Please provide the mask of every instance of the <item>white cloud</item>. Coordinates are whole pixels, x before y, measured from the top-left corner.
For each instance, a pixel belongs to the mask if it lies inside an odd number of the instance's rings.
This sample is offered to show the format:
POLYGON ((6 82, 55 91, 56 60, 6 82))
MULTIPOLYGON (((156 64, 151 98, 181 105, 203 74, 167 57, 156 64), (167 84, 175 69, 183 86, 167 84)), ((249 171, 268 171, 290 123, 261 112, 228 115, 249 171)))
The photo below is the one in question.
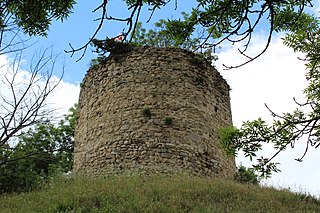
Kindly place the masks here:
MULTIPOLYGON (((265 103, 276 113, 290 112, 297 107, 293 99, 294 96, 299 102, 303 102, 304 98, 303 90, 307 85, 307 81, 305 77, 306 72, 305 67, 302 61, 298 60, 298 55, 288 48, 283 45, 280 37, 275 37, 266 53, 256 60, 240 68, 229 70, 223 70, 222 63, 229 65, 235 65, 240 64, 243 60, 235 47, 229 48, 219 54, 219 60, 217 67, 220 71, 231 87, 231 98, 232 112, 234 125, 239 127, 243 121, 252 120, 260 117, 270 122, 274 119, 264 105, 265 103)), ((281 163, 280 169, 283 171, 273 175, 271 179, 267 180, 265 183, 275 186, 289 187, 294 190, 299 190, 303 189, 314 194, 320 195, 320 186, 318 181, 320 178, 320 171, 314 168, 315 163, 319 162, 320 158, 318 154, 319 150, 310 150, 302 163, 293 160, 302 156, 305 146, 304 140, 299 142, 293 151, 289 149, 281 154, 276 160, 281 163)), ((263 47, 264 43, 262 42, 265 37, 260 33, 259 39, 253 40, 255 49, 249 49, 248 54, 252 54, 263 47)), ((249 161, 240 155, 237 159, 238 163, 242 162, 246 166, 250 165, 249 161)), ((271 157, 274 152, 271 148, 266 148, 262 155, 271 157)))
MULTIPOLYGON (((3 103, 0 104, 0 115, 4 113, 10 113, 13 109, 10 104, 4 102, 7 101, 13 101, 13 94, 9 84, 6 80, 14 80, 14 91, 17 98, 21 97, 22 94, 26 91, 25 89, 28 85, 31 74, 30 72, 20 69, 18 64, 24 61, 21 60, 20 62, 5 55, 0 55, 0 94, 2 99, 0 99, 3 103)), ((57 87, 52 91, 46 100, 45 106, 44 110, 55 110, 54 118, 60 119, 67 113, 69 108, 73 106, 78 100, 80 88, 79 86, 61 80, 57 87)), ((24 100, 25 104, 32 103, 35 96, 40 91, 45 87, 47 77, 36 76, 37 81, 33 83, 32 88, 28 92, 27 96, 24 100)), ((56 76, 51 76, 49 85, 54 86, 60 79, 56 76)), ((46 72, 45 67, 43 71, 46 72)))
POLYGON ((61 81, 58 86, 54 91, 48 101, 50 103, 52 103, 56 110, 57 109, 58 116, 60 117, 67 113, 70 108, 76 103, 78 102, 78 99, 80 91, 80 87, 81 86, 70 83, 63 81, 61 81))
MULTIPOLYGON (((221 64, 216 64, 218 69, 228 82, 231 87, 231 96, 233 116, 235 125, 240 125, 242 121, 254 119, 269 112, 264 105, 265 102, 273 110, 278 113, 285 112, 293 109, 294 103, 293 96, 302 101, 304 98, 302 91, 306 86, 307 82, 305 78, 306 71, 303 63, 297 59, 297 55, 290 49, 284 46, 280 38, 275 38, 266 53, 256 60, 246 65, 236 69, 228 70, 224 70, 222 63, 229 65, 236 65, 241 64, 244 60, 236 49, 237 47, 230 49, 219 54, 219 61, 221 64)), ((253 55, 256 50, 261 50, 264 44, 259 40, 254 42, 254 50, 249 49, 248 55, 253 55)))

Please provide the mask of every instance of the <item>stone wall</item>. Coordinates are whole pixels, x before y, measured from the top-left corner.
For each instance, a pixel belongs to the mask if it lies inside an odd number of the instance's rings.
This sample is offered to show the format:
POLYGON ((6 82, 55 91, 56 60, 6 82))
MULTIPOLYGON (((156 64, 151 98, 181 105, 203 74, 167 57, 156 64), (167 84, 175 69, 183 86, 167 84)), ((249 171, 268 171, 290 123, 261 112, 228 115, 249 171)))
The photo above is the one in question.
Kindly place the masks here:
POLYGON ((104 174, 134 172, 150 174, 162 173, 184 173, 214 177, 232 177, 235 172, 235 161, 233 157, 227 157, 219 147, 218 136, 218 129, 232 124, 229 94, 229 87, 226 82, 214 68, 199 56, 187 51, 178 49, 166 49, 146 47, 137 47, 127 53, 117 54, 109 56, 106 63, 88 71, 82 83, 79 101, 78 117, 75 136, 74 172, 81 172, 93 174, 104 174))

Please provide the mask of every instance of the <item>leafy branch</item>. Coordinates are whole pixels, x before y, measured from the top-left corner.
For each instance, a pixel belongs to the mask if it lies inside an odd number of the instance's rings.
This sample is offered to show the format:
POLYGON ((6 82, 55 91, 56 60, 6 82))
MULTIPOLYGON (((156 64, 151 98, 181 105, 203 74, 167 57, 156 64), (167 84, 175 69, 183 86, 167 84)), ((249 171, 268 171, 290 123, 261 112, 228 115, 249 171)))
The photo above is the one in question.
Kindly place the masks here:
MULTIPOLYGON (((240 67, 256 59, 266 52, 272 39, 274 33, 283 32, 294 32, 298 29, 304 28, 313 20, 310 15, 305 12, 306 8, 313 7, 312 0, 303 0, 299 1, 293 0, 287 1, 263 0, 265 1, 245 0, 219 0, 215 1, 197 0, 196 6, 189 11, 183 12, 183 19, 168 19, 164 24, 163 20, 159 20, 160 27, 166 27, 165 33, 171 36, 173 42, 178 46, 194 36, 194 33, 201 32, 201 38, 193 49, 197 50, 212 49, 214 50, 224 42, 228 42, 232 44, 240 42, 244 43, 242 47, 238 49, 239 53, 245 57, 246 61, 241 64, 234 66, 224 66, 228 69, 240 67), (255 55, 247 55, 247 50, 252 47, 252 42, 253 33, 262 25, 267 31, 268 36, 265 42, 265 46, 255 55)), ((70 44, 71 50, 65 51, 73 54, 78 51, 83 50, 83 55, 86 51, 88 46, 95 38, 105 20, 106 21, 115 21, 124 23, 128 26, 124 30, 125 39, 129 42, 134 41, 139 24, 139 19, 141 15, 143 7, 147 7, 150 14, 148 23, 156 10, 162 9, 172 0, 125 0, 127 7, 130 12, 129 17, 122 18, 114 17, 108 14, 106 9, 108 5, 108 1, 104 0, 102 4, 96 8, 93 13, 101 9, 102 13, 100 18, 96 19, 99 23, 98 27, 86 44, 79 48, 73 48, 70 44)), ((175 8, 178 8, 178 1, 174 0, 175 8)))
POLYGON ((271 115, 275 118, 272 124, 268 124, 260 118, 256 120, 244 122, 240 128, 231 127, 220 131, 221 146, 230 154, 236 155, 238 151, 242 150, 245 154, 251 160, 256 157, 257 152, 261 150, 264 144, 272 144, 276 152, 269 158, 257 158, 258 163, 253 167, 263 175, 261 176, 267 176, 274 172, 278 172, 277 163, 272 162, 280 153, 289 147, 294 148, 297 142, 305 144, 305 148, 301 156, 295 159, 300 162, 302 161, 311 147, 318 148, 320 144, 320 68, 319 64, 320 40, 318 34, 320 31, 319 24, 319 20, 311 16, 300 16, 305 19, 305 25, 298 28, 292 33, 286 35, 284 39, 284 44, 292 48, 296 52, 300 52, 304 53, 304 57, 300 59, 305 63, 307 70, 306 77, 309 83, 304 92, 306 99, 305 103, 300 103, 294 100, 298 108, 290 113, 278 114, 273 111, 266 105, 271 115))

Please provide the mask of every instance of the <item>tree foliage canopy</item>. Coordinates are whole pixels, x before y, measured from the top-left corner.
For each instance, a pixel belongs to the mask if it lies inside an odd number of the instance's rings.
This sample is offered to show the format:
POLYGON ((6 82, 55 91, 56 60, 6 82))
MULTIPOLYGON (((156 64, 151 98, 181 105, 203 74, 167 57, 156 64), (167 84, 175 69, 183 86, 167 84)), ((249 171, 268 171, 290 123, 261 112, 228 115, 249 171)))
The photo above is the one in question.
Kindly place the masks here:
MULTIPOLYGON (((197 46, 192 49, 205 48, 214 48, 226 41, 233 43, 238 42, 244 42, 243 48, 238 51, 249 59, 243 63, 245 64, 255 59, 265 52, 275 32, 295 32, 298 30, 309 30, 315 21, 314 17, 306 12, 309 8, 313 7, 312 0, 264 0, 260 1, 254 0, 196 0, 189 2, 194 6, 188 11, 184 11, 181 18, 175 18, 158 21, 159 27, 164 28, 159 34, 166 32, 177 45, 183 44, 188 39, 195 38, 195 34, 198 34, 197 46), (262 27, 268 32, 268 36, 265 47, 256 55, 251 56, 246 55, 246 51, 250 46, 253 32, 262 27)), ((72 12, 76 0, 61 1, 63 0, 49 0, 45 1, 35 0, 27 0, 22 2, 17 0, 6 0, 0 3, 0 25, 3 28, 8 26, 8 17, 18 26, 23 28, 24 32, 30 35, 46 35, 52 20, 65 20, 72 12)), ((124 33, 127 40, 131 41, 135 31, 139 25, 139 19, 143 16, 149 16, 149 22, 154 13, 170 4, 177 8, 184 3, 177 0, 124 0, 129 12, 127 17, 112 17, 112 10, 109 6, 110 2, 106 0, 101 0, 101 4, 97 5, 93 12, 101 12, 100 18, 96 19, 98 25, 96 30, 86 44, 79 48, 72 48, 69 52, 73 53, 81 50, 86 51, 88 46, 93 39, 95 39, 105 22, 112 21, 124 22, 127 26, 124 33), (141 9, 148 8, 147 12, 141 9)))
MULTIPOLYGON (((306 11, 313 6, 312 0, 291 0, 287 1, 279 0, 265 0, 261 1, 251 0, 197 0, 189 3, 195 6, 188 11, 184 11, 181 18, 170 18, 166 20, 165 26, 162 24, 166 32, 171 35, 174 42, 182 43, 191 38, 195 38, 196 33, 199 41, 196 50, 200 48, 214 48, 220 45, 225 41, 233 43, 240 42, 244 43, 243 48, 239 49, 239 53, 247 57, 247 61, 235 67, 237 67, 247 63, 255 59, 265 52, 268 47, 274 33, 281 32, 294 32, 298 29, 306 29, 316 19, 306 12, 306 11), (255 31, 259 30, 260 27, 267 31, 268 36, 265 42, 265 48, 255 55, 246 55, 247 49, 251 47, 251 39, 255 31)), ((182 2, 175 0, 125 0, 129 12, 128 16, 116 17, 112 16, 108 1, 103 1, 93 12, 101 10, 101 17, 97 20, 101 21, 92 36, 93 40, 105 22, 112 21, 124 22, 128 26, 124 31, 126 39, 130 42, 139 23, 141 16, 149 16, 148 22, 155 13, 171 3, 175 8, 179 8, 182 2), (147 12, 141 8, 148 8, 147 12)), ((79 48, 71 48, 70 52, 74 53, 81 50, 86 50, 91 40, 86 44, 79 48)))
POLYGON ((29 35, 38 35, 45 36, 47 35, 47 31, 53 20, 59 20, 63 21, 72 13, 73 5, 75 4, 75 0, 28 0, 24 1, 16 0, 5 0, 0 2, 0 26, 2 29, 6 29, 10 28, 14 24, 22 28, 25 33, 29 35))
POLYGON ((304 28, 297 28, 294 33, 288 34, 283 38, 284 44, 290 47, 295 51, 304 53, 304 58, 300 59, 305 62, 307 70, 306 77, 309 83, 304 92, 307 101, 301 103, 294 99, 297 107, 293 112, 288 112, 281 115, 274 112, 266 106, 269 110, 274 119, 273 123, 269 124, 260 118, 256 120, 244 122, 240 128, 231 127, 221 130, 220 137, 222 141, 222 145, 229 154, 237 154, 239 150, 244 151, 245 155, 251 159, 256 159, 257 163, 253 167, 264 177, 269 177, 271 173, 280 171, 277 167, 278 163, 274 161, 278 154, 290 147, 294 148, 297 143, 305 142, 305 149, 301 156, 296 157, 296 161, 302 161, 310 147, 318 148, 320 145, 320 66, 320 40, 319 35, 320 29, 318 20, 313 20, 313 22, 306 22, 308 29, 304 28), (269 157, 258 157, 257 154, 262 149, 264 144, 270 144, 275 148, 275 153, 269 157))
POLYGON ((71 107, 68 113, 58 124, 54 124, 49 121, 35 126, 35 128, 31 128, 26 132, 21 135, 14 145, 13 144, 0 147, 0 192, 24 191, 33 189, 48 178, 56 174, 71 171, 73 162, 74 136, 74 132, 76 117, 76 107, 71 107))

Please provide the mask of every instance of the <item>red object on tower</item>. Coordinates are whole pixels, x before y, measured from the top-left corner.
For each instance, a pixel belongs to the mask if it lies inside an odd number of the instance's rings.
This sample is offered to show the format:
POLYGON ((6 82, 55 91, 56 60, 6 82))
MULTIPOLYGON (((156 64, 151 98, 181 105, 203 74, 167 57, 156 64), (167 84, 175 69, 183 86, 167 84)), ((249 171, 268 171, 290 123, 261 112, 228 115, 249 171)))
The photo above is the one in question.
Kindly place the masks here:
POLYGON ((122 42, 123 41, 123 37, 122 33, 119 33, 117 37, 116 37, 113 39, 117 42, 122 42))

